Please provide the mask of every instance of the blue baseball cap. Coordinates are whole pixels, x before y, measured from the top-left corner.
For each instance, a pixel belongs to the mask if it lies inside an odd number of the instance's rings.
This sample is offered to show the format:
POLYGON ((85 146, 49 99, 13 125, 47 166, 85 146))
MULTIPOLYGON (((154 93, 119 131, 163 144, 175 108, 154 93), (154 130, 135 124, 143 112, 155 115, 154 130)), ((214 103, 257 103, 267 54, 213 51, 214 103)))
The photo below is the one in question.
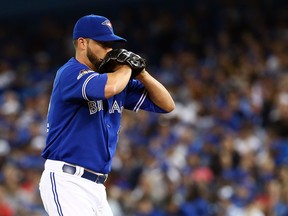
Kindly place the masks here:
POLYGON ((73 39, 75 40, 79 38, 79 37, 88 38, 98 41, 122 41, 126 42, 126 39, 125 39, 114 34, 113 28, 111 22, 105 17, 97 15, 91 14, 92 15, 87 15, 80 18, 76 23, 73 30, 73 39))

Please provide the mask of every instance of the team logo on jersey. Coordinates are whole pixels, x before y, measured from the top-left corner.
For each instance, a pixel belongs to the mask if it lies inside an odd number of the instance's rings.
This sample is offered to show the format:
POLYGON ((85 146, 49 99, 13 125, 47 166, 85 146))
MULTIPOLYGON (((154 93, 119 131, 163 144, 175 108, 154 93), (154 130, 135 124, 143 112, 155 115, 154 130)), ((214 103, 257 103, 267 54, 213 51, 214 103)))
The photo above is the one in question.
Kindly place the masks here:
MULTIPOLYGON (((105 110, 104 109, 103 102, 102 100, 99 100, 95 101, 88 101, 88 106, 90 115, 96 114, 97 112, 105 110)), ((117 112, 120 114, 121 114, 124 108, 123 106, 119 106, 119 105, 115 99, 114 101, 111 108, 109 110, 109 114, 111 114, 117 112)))
POLYGON ((123 109, 123 107, 120 107, 117 102, 116 100, 115 100, 112 106, 109 110, 109 112, 110 114, 115 112, 116 111, 119 113, 121 113, 123 109))
POLYGON ((97 113, 99 111, 103 110, 103 102, 102 100, 99 100, 95 101, 88 101, 88 106, 90 114, 91 115, 97 113))
POLYGON ((106 20, 100 24, 107 26, 111 31, 112 32, 113 32, 113 28, 111 22, 108 20, 106 20))
POLYGON ((84 69, 80 71, 78 77, 77 75, 77 80, 78 80, 83 76, 86 74, 95 72, 93 70, 85 69, 84 69))

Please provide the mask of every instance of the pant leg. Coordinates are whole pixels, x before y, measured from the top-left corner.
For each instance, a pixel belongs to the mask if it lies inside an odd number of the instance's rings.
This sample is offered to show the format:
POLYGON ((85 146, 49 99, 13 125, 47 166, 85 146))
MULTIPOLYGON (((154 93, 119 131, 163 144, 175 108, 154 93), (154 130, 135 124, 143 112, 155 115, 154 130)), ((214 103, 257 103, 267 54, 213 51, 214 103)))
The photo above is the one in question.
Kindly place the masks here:
MULTIPOLYGON (((107 195, 105 186, 100 184, 98 190, 96 190, 100 192, 101 201, 98 206, 96 204, 94 207, 96 214, 96 216, 113 216, 113 214, 110 206, 109 205, 107 198, 107 195)), ((91 195, 92 197, 93 195, 93 191, 91 195)), ((97 201, 93 202, 96 203, 97 203, 97 201)), ((95 196, 94 197, 95 199, 95 196)))

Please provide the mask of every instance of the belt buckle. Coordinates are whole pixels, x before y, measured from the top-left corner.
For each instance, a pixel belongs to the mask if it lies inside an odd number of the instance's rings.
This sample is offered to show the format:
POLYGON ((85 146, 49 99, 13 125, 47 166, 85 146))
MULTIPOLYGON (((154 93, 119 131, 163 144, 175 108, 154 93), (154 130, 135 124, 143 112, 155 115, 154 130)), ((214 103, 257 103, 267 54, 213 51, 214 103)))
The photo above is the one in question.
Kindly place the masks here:
POLYGON ((97 177, 95 181, 97 183, 101 182, 99 183, 105 183, 106 179, 107 181, 107 177, 104 173, 104 175, 97 175, 97 177), (102 179, 103 177, 103 181, 102 179))
POLYGON ((96 175, 97 177, 95 181, 95 183, 98 183, 99 179, 100 176, 98 175, 96 175))
POLYGON ((108 177, 108 175, 106 174, 103 175, 104 181, 105 183, 108 177))
POLYGON ((100 183, 98 182, 103 183, 105 183, 108 177, 108 175, 106 174, 101 175, 97 174, 97 179, 96 177, 95 183, 100 183), (103 178, 103 182, 102 182, 102 178, 103 178))

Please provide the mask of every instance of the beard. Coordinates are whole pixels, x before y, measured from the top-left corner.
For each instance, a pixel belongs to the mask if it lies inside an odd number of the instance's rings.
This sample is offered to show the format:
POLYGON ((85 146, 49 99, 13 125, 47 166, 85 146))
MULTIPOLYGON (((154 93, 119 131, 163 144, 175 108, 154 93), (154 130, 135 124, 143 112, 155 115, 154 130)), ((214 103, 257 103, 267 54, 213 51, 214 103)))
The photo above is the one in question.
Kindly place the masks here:
POLYGON ((87 53, 87 57, 94 67, 93 70, 98 70, 99 66, 100 66, 101 60, 96 57, 93 53, 89 47, 88 46, 87 53))

